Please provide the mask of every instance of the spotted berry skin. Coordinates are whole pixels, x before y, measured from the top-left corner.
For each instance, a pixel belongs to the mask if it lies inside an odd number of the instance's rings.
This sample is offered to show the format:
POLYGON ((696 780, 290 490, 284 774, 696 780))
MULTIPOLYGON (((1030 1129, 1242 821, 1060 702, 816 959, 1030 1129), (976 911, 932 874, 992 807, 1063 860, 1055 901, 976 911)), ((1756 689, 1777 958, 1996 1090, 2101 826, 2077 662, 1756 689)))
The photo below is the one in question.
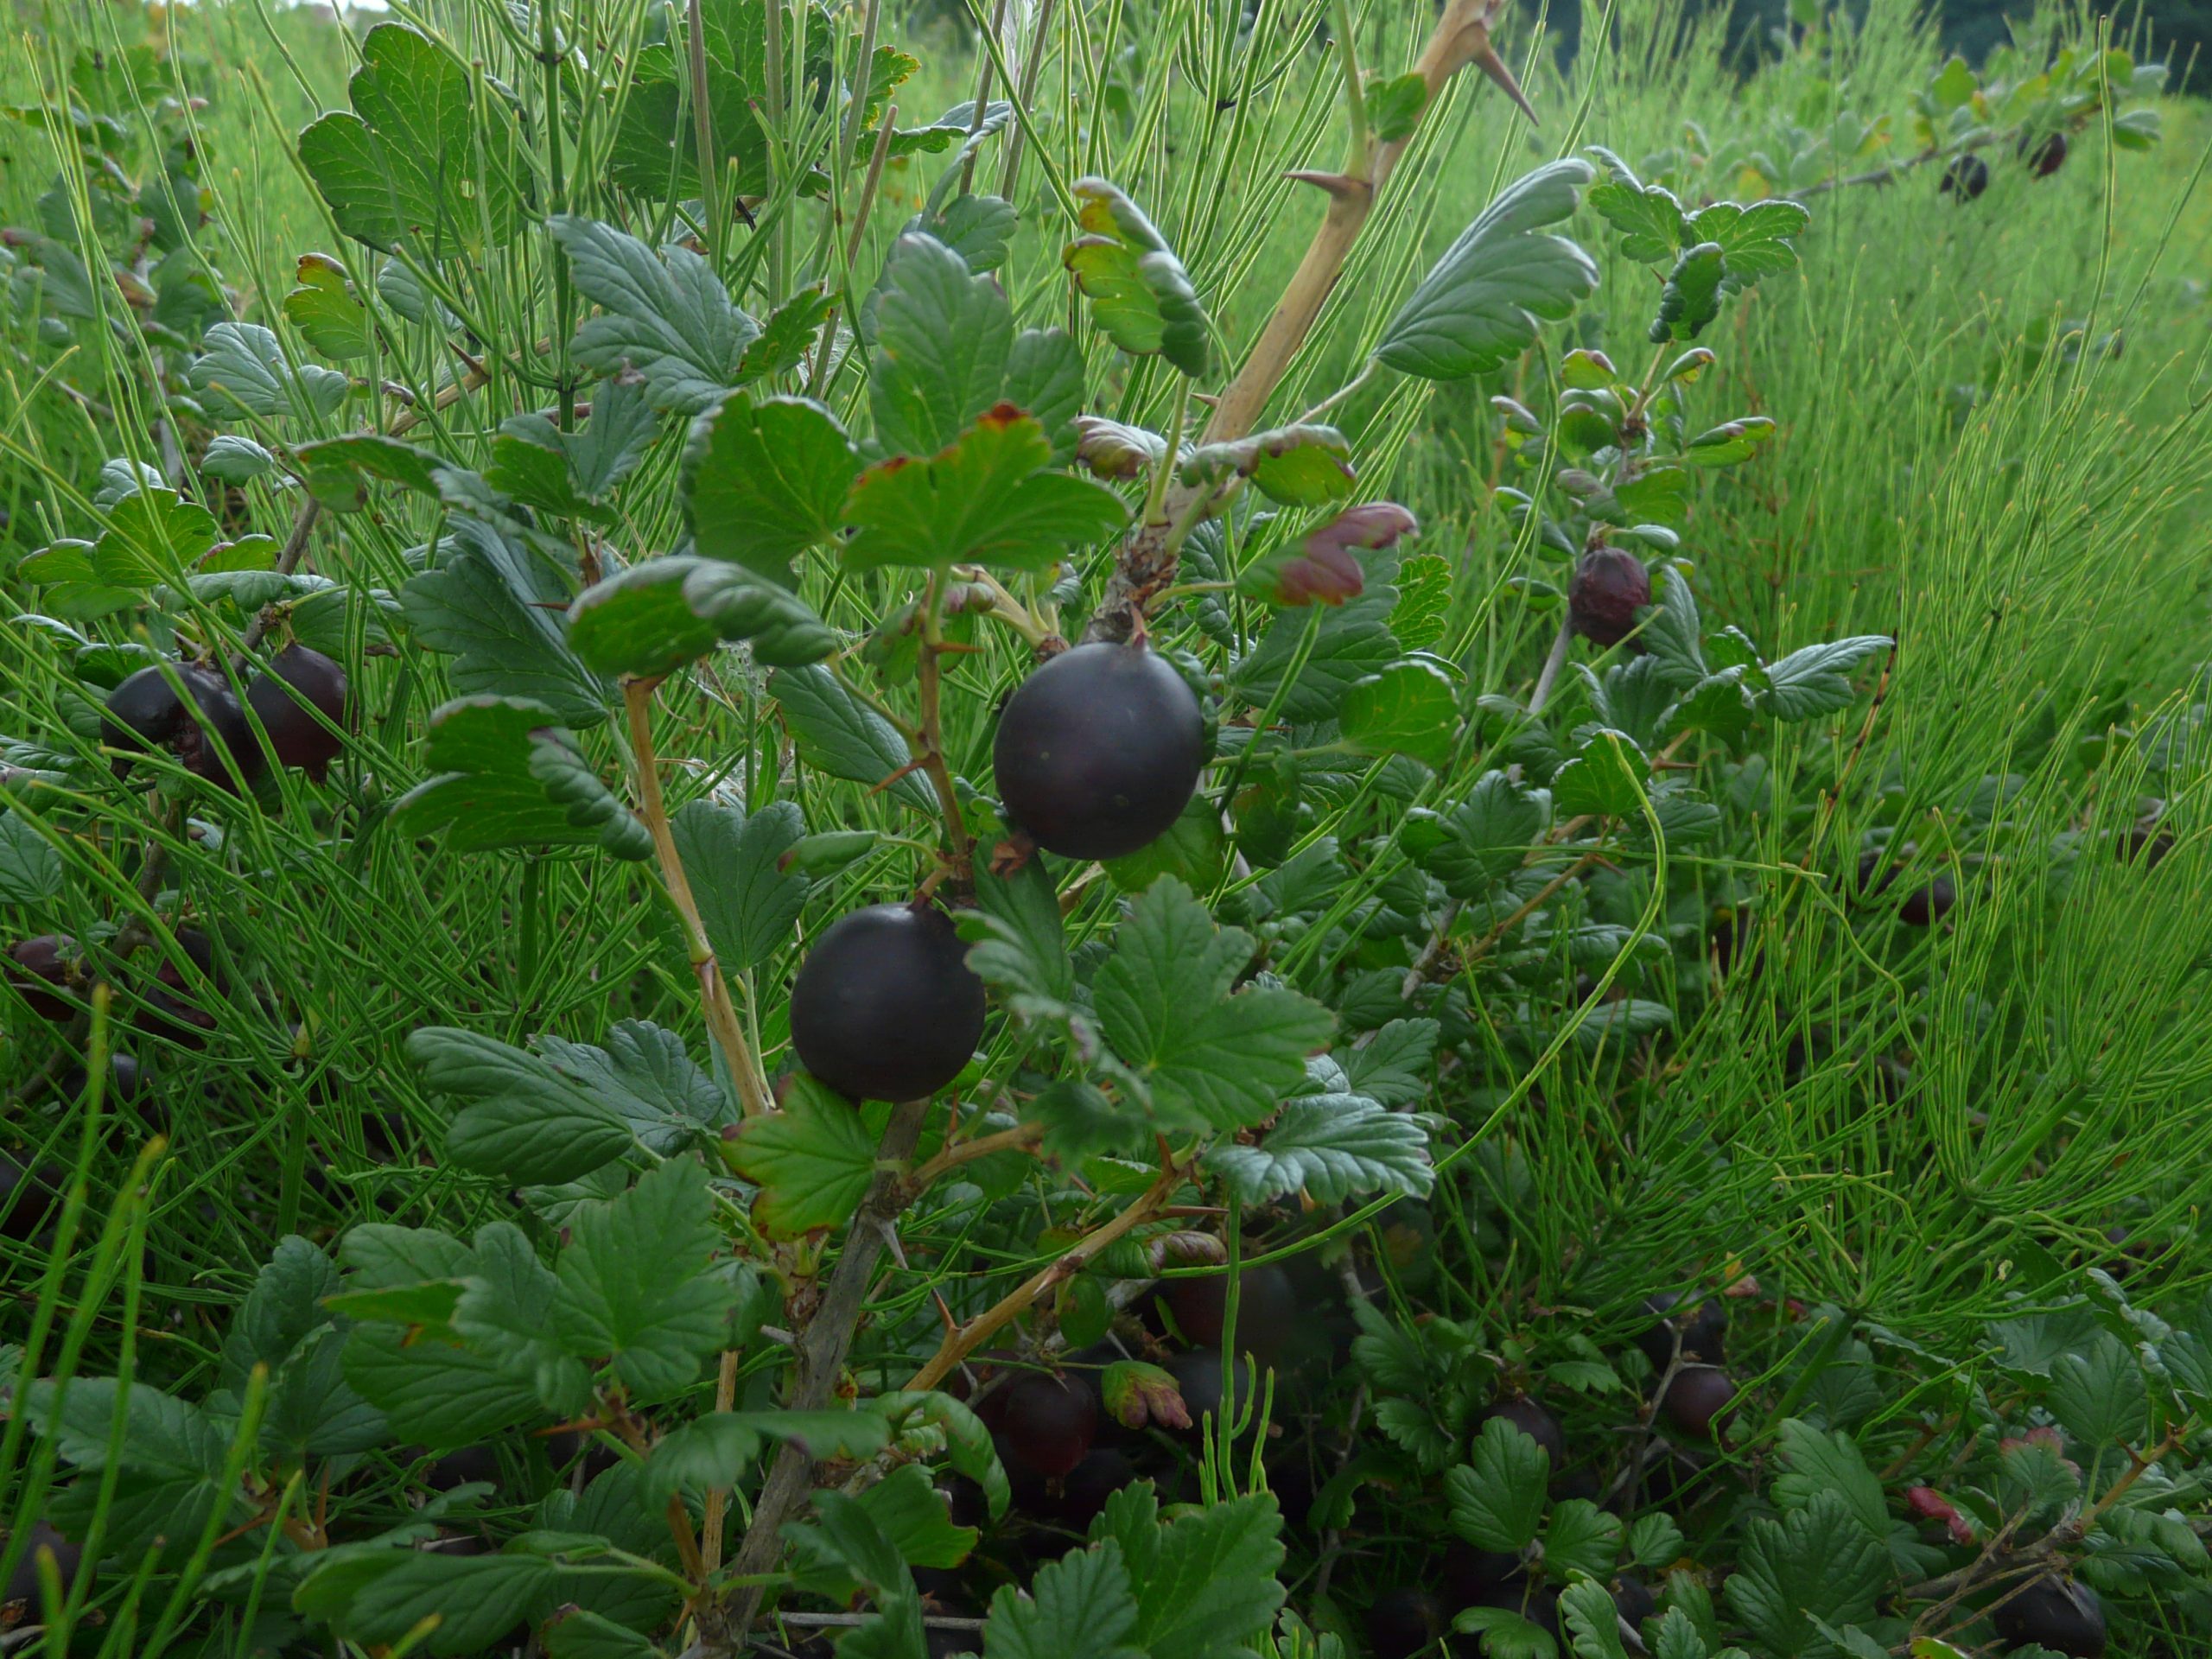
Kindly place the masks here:
POLYGON ((1651 602, 1651 578, 1641 560, 1624 550, 1604 545, 1588 550, 1580 556, 1568 590, 1569 615, 1575 631, 1603 648, 1619 645, 1637 626, 1639 610, 1651 602))

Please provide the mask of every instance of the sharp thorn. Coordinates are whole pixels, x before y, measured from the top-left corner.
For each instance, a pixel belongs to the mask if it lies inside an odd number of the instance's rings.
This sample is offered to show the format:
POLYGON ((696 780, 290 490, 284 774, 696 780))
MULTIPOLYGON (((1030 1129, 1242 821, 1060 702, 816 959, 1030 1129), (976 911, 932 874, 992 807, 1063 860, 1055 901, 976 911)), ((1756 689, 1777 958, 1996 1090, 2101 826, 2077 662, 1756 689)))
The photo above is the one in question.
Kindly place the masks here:
POLYGON ((1541 127, 1540 119, 1510 71, 1484 37, 1471 54, 1471 61, 1497 86, 1500 88, 1535 126, 1541 127))

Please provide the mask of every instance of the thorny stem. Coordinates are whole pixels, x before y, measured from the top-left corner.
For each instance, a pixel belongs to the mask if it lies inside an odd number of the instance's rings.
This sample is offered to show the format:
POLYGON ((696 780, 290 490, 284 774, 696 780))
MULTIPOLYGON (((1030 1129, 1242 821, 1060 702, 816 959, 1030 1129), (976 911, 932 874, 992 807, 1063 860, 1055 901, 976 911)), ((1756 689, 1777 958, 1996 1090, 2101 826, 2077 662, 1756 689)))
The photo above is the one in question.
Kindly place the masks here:
POLYGON ((941 713, 941 657, 945 650, 938 613, 942 577, 931 572, 918 616, 922 637, 917 675, 920 715, 918 760, 925 767, 938 797, 951 842, 951 875, 956 887, 963 889, 972 881, 972 841, 944 752, 941 713))
MULTIPOLYGON (((705 1499, 702 1522, 703 1544, 702 1550, 703 1577, 710 1578, 718 1572, 722 1562, 724 1523, 729 1489, 721 1484, 709 1488, 705 1499)), ((731 1411, 734 1402, 740 1351, 729 1349, 720 1355, 714 1409, 718 1413, 731 1411)))
MULTIPOLYGON (((1414 135, 1369 146, 1357 175, 1301 173, 1292 175, 1321 188, 1329 197, 1323 223, 1244 362, 1215 406, 1200 442, 1224 442, 1249 435, 1310 334, 1378 199, 1414 135)), ((1448 0, 1414 67, 1426 85, 1430 109, 1452 76, 1469 65, 1478 67, 1534 119, 1533 112, 1490 41, 1490 27, 1503 8, 1503 0, 1448 0)), ((1090 640, 1119 640, 1129 636, 1150 594, 1175 577, 1176 556, 1163 524, 1147 522, 1122 545, 1105 593, 1085 632, 1090 640)), ((1180 491, 1170 493, 1166 524, 1180 519, 1185 502, 1180 491)), ((1360 124, 1364 118, 1356 85, 1348 93, 1360 124)))
MULTIPOLYGON (((877 1152, 876 1171, 849 1229, 844 1245, 821 1301, 794 1346, 794 1378, 786 1405, 796 1411, 825 1408, 836 1393, 877 1261, 886 1246, 889 1224, 902 1206, 908 1187, 904 1167, 918 1141, 929 1103, 921 1099, 894 1107, 877 1152)), ((812 1476, 812 1459, 801 1446, 785 1441, 769 1470, 731 1569, 741 1580, 770 1572, 783 1548, 781 1527, 806 1491, 812 1476)), ((718 1625, 719 1640, 749 1629, 763 1596, 762 1586, 744 1586, 724 1614, 702 1616, 702 1624, 718 1625)))
POLYGON ((2040 1571, 2061 1559, 2066 1551, 2076 1546, 2103 1515, 2114 1506, 2150 1468, 2184 1443, 2190 1423, 2171 1430, 2150 1452, 2140 1453, 2126 1447, 2131 1466, 2086 1510, 2058 1522, 2037 1540, 2016 1550, 2009 1546, 2018 1516, 1993 1535, 1974 1562, 1954 1572, 1907 1589, 1903 1595, 1911 1600, 1941 1598, 1915 1620, 1915 1633, 1926 1631, 1974 1591, 2015 1576, 2023 1579, 1998 1605, 2023 1592, 2040 1571))
POLYGON ((1027 1123, 947 1147, 917 1169, 909 1181, 909 1192, 917 1195, 951 1169, 1001 1151, 1033 1147, 1042 1137, 1043 1127, 1034 1123, 1027 1123))
POLYGON ((658 780, 651 722, 652 700, 657 680, 629 680, 623 688, 634 761, 640 816, 651 835, 665 887, 682 922, 691 965, 700 985, 702 1009, 710 1033, 738 1089, 746 1117, 764 1116, 772 1109, 766 1084, 745 1036, 676 846, 658 780))
POLYGON ((977 1349, 1058 1284, 1072 1277, 1102 1250, 1156 1214, 1186 1178, 1188 1159, 1171 1161, 1155 1183, 1111 1220, 1088 1233, 997 1303, 945 1337, 934 1356, 902 1386, 907 1390, 931 1390, 977 1349))

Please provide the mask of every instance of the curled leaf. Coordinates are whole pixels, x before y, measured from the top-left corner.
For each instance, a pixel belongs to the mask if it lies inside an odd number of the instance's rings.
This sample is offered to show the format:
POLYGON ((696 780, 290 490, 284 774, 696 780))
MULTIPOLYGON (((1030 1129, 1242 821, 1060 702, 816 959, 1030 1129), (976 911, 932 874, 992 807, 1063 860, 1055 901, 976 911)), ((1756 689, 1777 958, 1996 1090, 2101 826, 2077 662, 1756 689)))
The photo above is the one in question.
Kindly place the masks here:
POLYGON ((1126 1427, 1137 1430, 1153 1423, 1171 1429, 1189 1429, 1192 1420, 1175 1378, 1163 1368, 1141 1362, 1123 1361, 1107 1366, 1101 1381, 1102 1394, 1109 1414, 1126 1427))
POLYGON ((1322 424, 1294 424, 1226 442, 1199 446, 1181 460, 1178 478, 1192 489, 1217 488, 1234 478, 1247 478, 1272 499, 1287 505, 1317 505, 1347 497, 1357 479, 1349 460, 1350 444, 1339 430, 1322 424))
POLYGON ((1081 234, 1065 251, 1064 262, 1093 305, 1093 315, 1100 327, 1124 351, 1141 355, 1160 354, 1187 376, 1205 374, 1211 360, 1211 324, 1185 270, 1157 229, 1120 188, 1103 179, 1084 178, 1074 186, 1081 234))
POLYGON ((1159 461, 1166 450, 1166 439, 1148 429, 1096 416, 1082 416, 1075 422, 1077 432, 1077 460, 1100 479, 1127 480, 1141 476, 1159 461))
POLYGON ((1340 605, 1361 594, 1365 582, 1363 569, 1352 550, 1381 550, 1418 531, 1418 524, 1412 512, 1395 503, 1376 501, 1349 509, 1301 538, 1296 555, 1274 567, 1272 598, 1275 603, 1292 607, 1317 603, 1340 605))

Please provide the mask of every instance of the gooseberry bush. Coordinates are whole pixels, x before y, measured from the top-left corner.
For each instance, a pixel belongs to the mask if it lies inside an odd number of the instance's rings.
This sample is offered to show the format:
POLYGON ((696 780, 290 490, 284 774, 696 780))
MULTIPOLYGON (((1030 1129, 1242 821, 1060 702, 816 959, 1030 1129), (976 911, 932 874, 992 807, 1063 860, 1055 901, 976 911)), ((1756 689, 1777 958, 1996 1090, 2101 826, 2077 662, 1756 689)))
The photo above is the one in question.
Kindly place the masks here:
MULTIPOLYGON (((193 98, 168 98, 156 48, 79 54, 54 94, 68 131, 41 225, 10 237, 10 301, 55 364, 96 346, 105 375, 66 382, 145 434, 87 480, 49 477, 13 627, 48 690, 10 712, 0 898, 27 918, 9 970, 22 1110, 69 1127, 7 1173, 6 1229, 48 1263, 3 1357, 10 1631, 55 1653, 848 1654, 850 1659, 1461 1653, 1510 1659, 2138 1652, 2211 1605, 2199 1462, 2212 1395, 2212 1302, 2102 1253, 2011 1243, 1983 1335, 1953 1350, 1793 1287, 1758 1236, 1639 1254, 1602 1215, 1548 1219, 1520 1113, 1588 1113, 1592 1160, 1617 1158, 1634 1105, 1571 1102, 1570 1053, 1630 1103, 1669 1085, 1668 1034, 1784 946, 1707 884, 1778 810, 1764 756, 1785 727, 1821 734, 1809 843, 1904 660, 1880 633, 1765 645, 1699 597, 1697 506, 1783 441, 1792 412, 1734 403, 1725 321, 1793 279, 1828 191, 1882 185, 1975 212, 1994 172, 2063 182, 2072 150, 2148 144, 2158 73, 2094 42, 1975 72, 1953 60, 1891 114, 1710 135, 1637 159, 1575 143, 1502 183, 1352 350, 1318 325, 1365 252, 1424 210, 1441 124, 1483 98, 1534 106, 1500 55, 1497 0, 1355 29, 1351 8, 1274 4, 1166 29, 1222 123, 1285 75, 1334 100, 1341 162, 1290 157, 1319 221, 1255 329, 1225 322, 1235 262, 1193 271, 1162 223, 1206 241, 1204 204, 1064 165, 1145 113, 1144 66, 1106 52, 1059 105, 1037 90, 1053 7, 982 34, 976 94, 925 124, 908 110, 927 78, 874 5, 528 3, 396 12, 362 32, 347 95, 291 148, 329 226, 282 295, 232 290, 195 238, 210 190, 193 98), (288 1126, 260 1260, 208 1269, 219 1324, 165 1344, 143 1252, 167 1160, 200 1156, 141 1065, 288 1126), (1483 505, 1551 643, 1533 677, 1481 677, 1490 594, 1389 492, 1390 423, 1368 454, 1332 419, 1434 397, 1475 412, 1495 463, 1483 505), (395 1031, 372 975, 299 982, 254 959, 255 931, 322 927, 321 890, 372 893, 441 960, 395 1031), (382 1165, 421 1177, 327 1226, 311 1198, 382 1165), (1606 270, 1640 289, 1641 333, 1606 339, 1586 310, 1606 270), (1525 1256, 1571 1233, 1572 1298, 1539 1302, 1525 1256), (120 1287, 124 1347, 107 1375, 80 1364, 98 1307, 120 1287), (1357 1543, 1377 1509, 1402 1510, 1394 1555, 1357 1543), (346 1115, 330 1169, 303 1125, 346 1115)), ((1896 836, 1818 875, 1860 951, 1903 961, 1974 893, 1968 868, 1896 836)), ((1719 1123, 1637 1166, 1637 1203, 1705 1207, 1728 1147, 1719 1123)), ((1850 25, 1807 10, 1786 41, 1794 73, 1820 77, 1850 25)))

